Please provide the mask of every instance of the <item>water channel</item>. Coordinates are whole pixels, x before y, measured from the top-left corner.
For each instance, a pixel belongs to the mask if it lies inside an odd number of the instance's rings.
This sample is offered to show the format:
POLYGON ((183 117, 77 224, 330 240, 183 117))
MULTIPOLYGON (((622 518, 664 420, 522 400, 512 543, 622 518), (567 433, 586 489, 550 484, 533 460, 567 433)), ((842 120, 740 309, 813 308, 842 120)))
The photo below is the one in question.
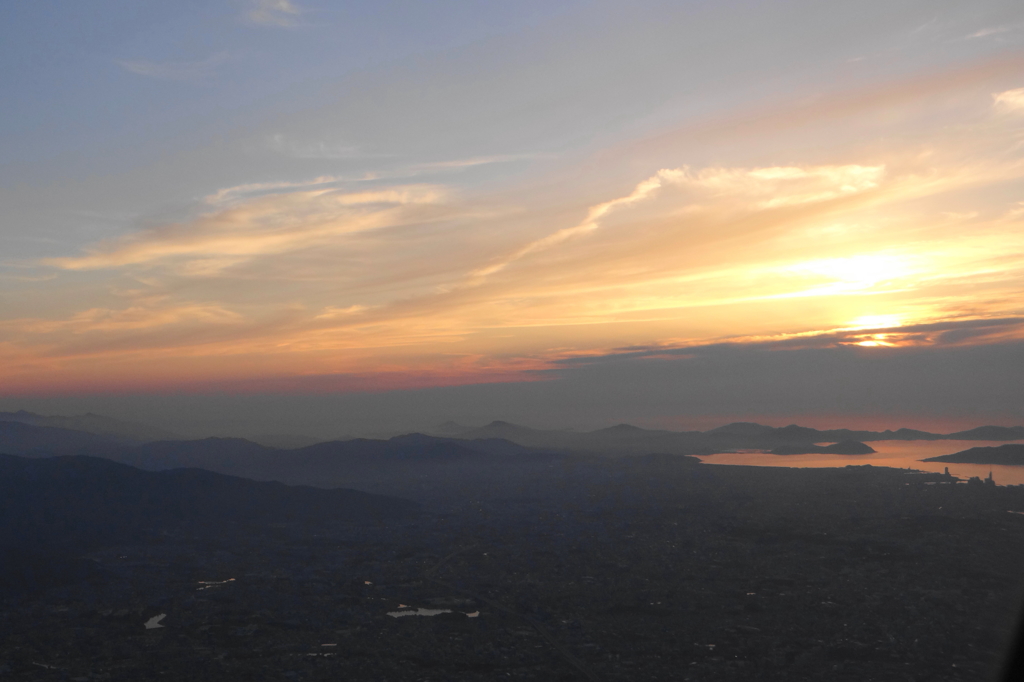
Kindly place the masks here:
POLYGON ((865 464, 942 473, 947 466, 951 475, 964 479, 974 476, 985 478, 991 472, 997 485, 1024 485, 1024 466, 965 464, 919 461, 926 458, 955 453, 972 448, 1003 445, 1008 441, 961 441, 957 440, 915 441, 892 440, 888 441, 873 441, 866 443, 877 451, 873 454, 859 455, 808 454, 802 455, 775 455, 761 451, 739 451, 699 457, 704 463, 715 464, 797 467, 795 468, 836 467, 865 464))

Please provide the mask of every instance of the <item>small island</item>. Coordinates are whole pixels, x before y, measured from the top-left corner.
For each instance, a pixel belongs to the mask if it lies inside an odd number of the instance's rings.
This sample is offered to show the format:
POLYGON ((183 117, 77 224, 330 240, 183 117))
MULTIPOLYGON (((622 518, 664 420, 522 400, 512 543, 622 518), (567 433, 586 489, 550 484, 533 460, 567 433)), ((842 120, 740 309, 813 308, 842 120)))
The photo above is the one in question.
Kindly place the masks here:
POLYGON ((862 442, 847 440, 824 446, 810 444, 788 445, 781 446, 770 450, 770 454, 783 455, 814 454, 825 454, 858 455, 875 453, 876 450, 862 442))
POLYGON ((1001 465, 1024 466, 1024 444, 1016 443, 989 447, 977 447, 951 454, 929 458, 920 461, 1001 465))

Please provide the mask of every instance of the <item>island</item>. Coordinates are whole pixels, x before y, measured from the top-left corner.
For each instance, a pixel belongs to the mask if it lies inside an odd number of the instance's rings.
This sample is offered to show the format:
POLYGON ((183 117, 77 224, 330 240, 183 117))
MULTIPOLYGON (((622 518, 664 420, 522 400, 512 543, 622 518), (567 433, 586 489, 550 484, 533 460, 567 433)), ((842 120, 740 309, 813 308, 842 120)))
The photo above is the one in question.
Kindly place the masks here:
POLYGON ((770 454, 783 455, 812 454, 825 454, 858 455, 875 453, 876 450, 862 442, 847 440, 824 446, 809 444, 783 445, 770 450, 770 454))
POLYGON ((1018 443, 997 446, 987 447, 976 447, 952 454, 928 458, 920 461, 1001 465, 1024 466, 1024 444, 1018 443))

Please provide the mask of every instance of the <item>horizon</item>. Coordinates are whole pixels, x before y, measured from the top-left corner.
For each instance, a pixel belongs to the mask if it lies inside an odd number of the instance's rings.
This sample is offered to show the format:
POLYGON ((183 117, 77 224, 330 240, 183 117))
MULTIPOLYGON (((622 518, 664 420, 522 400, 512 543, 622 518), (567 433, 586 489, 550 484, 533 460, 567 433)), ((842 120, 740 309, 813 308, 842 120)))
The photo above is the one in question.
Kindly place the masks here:
POLYGON ((937 435, 948 435, 985 427, 1020 428, 1022 424, 967 423, 960 428, 951 428, 948 421, 936 422, 946 430, 937 430, 903 425, 899 426, 871 426, 862 420, 855 425, 835 420, 818 421, 813 424, 795 422, 784 419, 754 420, 741 420, 725 422, 710 422, 690 428, 676 428, 653 425, 643 426, 626 422, 583 428, 568 426, 540 426, 497 419, 481 423, 461 423, 454 420, 449 420, 418 428, 399 428, 375 431, 338 433, 325 436, 326 431, 316 434, 299 430, 258 430, 227 432, 197 432, 193 431, 177 432, 162 424, 130 420, 114 415, 89 412, 74 414, 43 414, 24 409, 14 410, 0 410, 0 414, 23 414, 35 417, 60 418, 98 417, 115 420, 126 424, 166 430, 169 435, 189 440, 209 438, 231 438, 256 439, 275 436, 307 438, 321 441, 360 439, 388 439, 405 435, 426 434, 445 438, 462 439, 466 433, 443 434, 440 430, 445 427, 457 427, 468 432, 476 431, 495 426, 511 426, 537 432, 592 433, 623 426, 649 431, 661 431, 669 433, 707 432, 737 424, 746 424, 771 427, 777 429, 794 426, 822 431, 839 430, 862 431, 880 433, 904 430, 919 431, 937 435))

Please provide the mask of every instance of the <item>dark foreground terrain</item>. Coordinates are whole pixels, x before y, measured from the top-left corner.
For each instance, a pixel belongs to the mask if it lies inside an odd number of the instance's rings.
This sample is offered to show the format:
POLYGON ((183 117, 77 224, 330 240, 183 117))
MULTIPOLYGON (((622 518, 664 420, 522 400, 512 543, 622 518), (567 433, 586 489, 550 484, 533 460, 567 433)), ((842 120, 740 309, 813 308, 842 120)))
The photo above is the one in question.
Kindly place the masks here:
MULTIPOLYGON (((395 479, 390 493, 416 496, 423 510, 397 501, 401 514, 380 513, 380 497, 366 498, 375 514, 334 513, 326 499, 311 507, 276 483, 273 507, 253 507, 255 489, 225 475, 206 483, 240 490, 249 511, 228 523, 206 525, 193 516, 151 514, 117 545, 109 536, 52 550, 66 562, 72 554, 88 568, 5 593, 0 610, 0 680, 526 680, 992 680, 1020 601, 1024 564, 1024 513, 1024 488, 952 483, 947 477, 868 467, 819 470, 715 466, 672 455, 609 459, 568 457, 477 481, 462 476, 454 485, 395 479), (388 612, 448 611, 437 615, 388 616, 388 612)), ((210 514, 230 515, 222 502, 210 514)), ((350 495, 338 509, 352 510, 350 495)))

